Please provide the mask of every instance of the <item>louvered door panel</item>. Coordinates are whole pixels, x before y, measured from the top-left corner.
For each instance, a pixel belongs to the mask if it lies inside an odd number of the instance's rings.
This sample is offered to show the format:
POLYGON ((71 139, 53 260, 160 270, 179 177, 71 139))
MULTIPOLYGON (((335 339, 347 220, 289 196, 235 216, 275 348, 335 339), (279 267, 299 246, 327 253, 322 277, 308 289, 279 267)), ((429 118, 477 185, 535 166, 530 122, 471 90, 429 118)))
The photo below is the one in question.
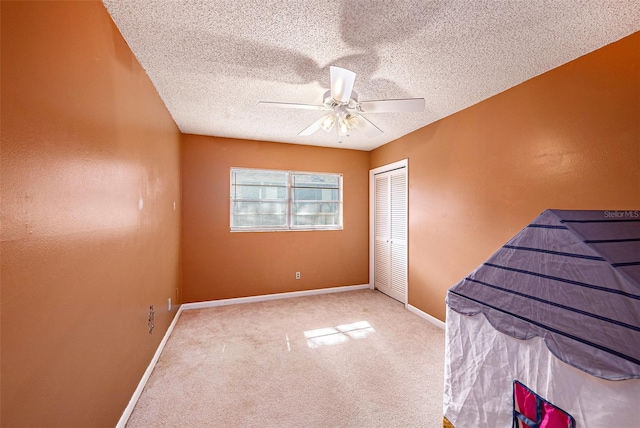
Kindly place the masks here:
POLYGON ((407 237, 407 179, 405 171, 401 171, 390 177, 391 185, 391 201, 390 212, 391 216, 390 223, 390 227, 391 231, 390 236, 394 242, 397 240, 406 243, 407 237))
POLYGON ((407 287, 407 177, 406 170, 402 169, 397 171, 390 176, 390 212, 391 216, 390 221, 391 236, 390 261, 391 266, 390 273, 390 296, 404 302, 406 301, 407 287))
POLYGON ((389 197, 390 187, 389 178, 385 176, 377 176, 375 180, 375 234, 376 238, 388 240, 390 237, 390 204, 389 197))
POLYGON ((375 250, 375 288, 376 288, 388 294, 391 289, 391 268, 390 245, 387 241, 376 241, 375 250))
POLYGON ((375 211, 374 215, 375 227, 375 267, 374 276, 375 280, 374 287, 388 294, 390 291, 390 209, 390 184, 388 176, 376 176, 375 181, 375 211))
POLYGON ((374 191, 375 202, 374 223, 374 284, 377 289, 402 302, 406 302, 407 290, 407 175, 406 168, 400 168, 392 171, 381 173, 375 176, 374 191))
POLYGON ((390 260, 391 264, 390 273, 390 296, 395 298, 403 302, 407 292, 407 249, 406 245, 399 245, 394 242, 391 246, 390 250, 391 252, 390 260))

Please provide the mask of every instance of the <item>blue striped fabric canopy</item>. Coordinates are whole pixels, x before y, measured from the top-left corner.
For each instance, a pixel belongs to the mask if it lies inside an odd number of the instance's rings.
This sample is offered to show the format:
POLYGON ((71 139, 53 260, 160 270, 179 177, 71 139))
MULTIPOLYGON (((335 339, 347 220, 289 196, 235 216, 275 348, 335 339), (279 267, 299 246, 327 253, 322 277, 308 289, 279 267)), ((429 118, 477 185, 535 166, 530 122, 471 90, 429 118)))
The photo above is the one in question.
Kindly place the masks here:
POLYGON ((467 277, 449 289, 446 302, 451 309, 466 315, 484 314, 494 328, 517 339, 528 339, 539 335, 553 354, 563 361, 592 375, 611 380, 640 378, 640 211, 576 211, 546 210, 467 277))

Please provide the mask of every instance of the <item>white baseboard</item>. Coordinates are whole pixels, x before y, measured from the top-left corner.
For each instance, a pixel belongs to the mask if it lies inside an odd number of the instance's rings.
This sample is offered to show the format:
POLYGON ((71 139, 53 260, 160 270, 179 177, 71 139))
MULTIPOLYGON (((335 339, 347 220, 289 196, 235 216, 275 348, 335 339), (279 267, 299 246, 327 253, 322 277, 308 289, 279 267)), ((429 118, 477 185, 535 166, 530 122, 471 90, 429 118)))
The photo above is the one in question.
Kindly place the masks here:
POLYGON ((430 322, 440 328, 444 330, 446 325, 444 322, 430 315, 411 305, 407 304, 406 307, 408 310, 430 322))
POLYGON ((141 395, 146 384, 153 371, 158 360, 183 310, 181 306, 176 313, 172 322, 167 330, 154 355, 131 398, 116 426, 116 428, 124 428, 130 417, 140 396, 141 395))
POLYGON ((182 310, 189 310, 238 304, 250 303, 273 300, 323 294, 351 291, 370 288, 370 284, 364 284, 362 285, 342 286, 319 289, 291 292, 271 294, 265 295, 246 297, 217 300, 182 304, 182 310))

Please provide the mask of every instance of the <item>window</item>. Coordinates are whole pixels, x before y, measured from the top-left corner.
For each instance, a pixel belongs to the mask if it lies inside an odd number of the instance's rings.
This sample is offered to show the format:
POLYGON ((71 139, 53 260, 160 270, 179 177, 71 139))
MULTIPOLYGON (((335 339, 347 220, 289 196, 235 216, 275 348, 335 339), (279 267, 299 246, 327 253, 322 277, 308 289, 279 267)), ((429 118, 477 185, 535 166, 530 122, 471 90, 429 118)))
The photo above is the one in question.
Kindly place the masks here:
POLYGON ((281 230, 342 229, 342 175, 338 174, 231 168, 231 231, 268 231, 281 230))

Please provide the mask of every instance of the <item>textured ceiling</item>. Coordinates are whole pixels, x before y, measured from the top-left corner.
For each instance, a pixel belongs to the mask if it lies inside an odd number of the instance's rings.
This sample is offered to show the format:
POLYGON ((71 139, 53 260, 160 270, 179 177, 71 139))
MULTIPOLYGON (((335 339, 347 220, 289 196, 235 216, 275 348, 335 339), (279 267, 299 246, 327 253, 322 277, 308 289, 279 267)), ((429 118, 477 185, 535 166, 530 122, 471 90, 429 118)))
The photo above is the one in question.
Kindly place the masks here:
POLYGON ((483 0, 398 1, 328 0, 224 0, 104 0, 105 5, 127 42, 152 81, 181 131, 186 133, 366 150, 373 149, 578 57, 640 30, 640 3, 636 0, 483 0), (381 136, 370 139, 355 131, 339 145, 336 129, 329 133, 319 131, 308 138, 296 135, 324 114, 320 111, 281 109, 256 104, 260 100, 297 103, 320 104, 329 84, 329 65, 337 65, 357 72, 354 89, 361 100, 419 97, 427 99, 423 113, 373 113, 365 116, 385 132, 381 136))

